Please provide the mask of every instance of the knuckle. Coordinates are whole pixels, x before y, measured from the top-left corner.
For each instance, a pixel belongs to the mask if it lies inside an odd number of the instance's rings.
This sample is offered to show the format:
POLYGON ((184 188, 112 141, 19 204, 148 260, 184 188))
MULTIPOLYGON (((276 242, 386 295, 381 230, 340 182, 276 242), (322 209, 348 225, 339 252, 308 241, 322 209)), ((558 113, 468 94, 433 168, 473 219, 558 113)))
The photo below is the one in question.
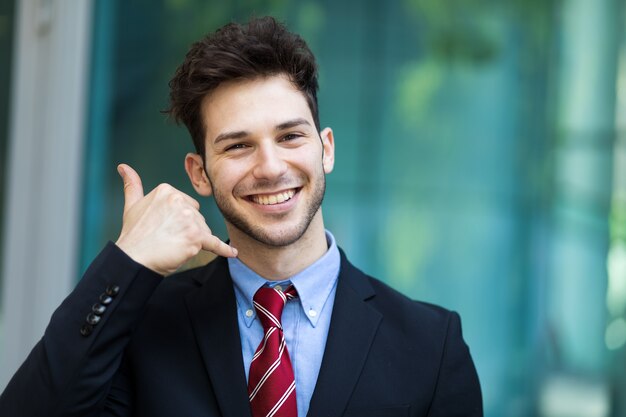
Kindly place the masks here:
POLYGON ((194 214, 194 210, 189 208, 185 208, 181 210, 181 215, 186 218, 189 219, 189 218, 193 218, 194 214))
POLYGON ((169 184, 166 183, 162 183, 158 185, 157 186, 155 189, 158 193, 163 193, 169 191, 169 184))
POLYGON ((196 245, 190 245, 187 250, 187 257, 190 258, 196 255, 197 255, 201 248, 200 246, 196 245))
POLYGON ((202 244, 202 230, 198 225, 194 223, 190 223, 185 230, 185 234, 186 234, 188 240, 194 244, 202 244))
POLYGON ((167 196, 167 201, 171 204, 179 204, 181 201, 182 203, 182 197, 180 194, 176 193, 172 193, 170 192, 167 196))
POLYGON ((193 243, 191 244, 195 244, 198 239, 197 227, 192 223, 188 224, 184 227, 184 229, 183 234, 187 241, 193 243))
POLYGON ((166 183, 161 183, 155 187, 154 191, 156 195, 156 196, 161 197, 161 198, 166 197, 171 194, 173 187, 166 183))

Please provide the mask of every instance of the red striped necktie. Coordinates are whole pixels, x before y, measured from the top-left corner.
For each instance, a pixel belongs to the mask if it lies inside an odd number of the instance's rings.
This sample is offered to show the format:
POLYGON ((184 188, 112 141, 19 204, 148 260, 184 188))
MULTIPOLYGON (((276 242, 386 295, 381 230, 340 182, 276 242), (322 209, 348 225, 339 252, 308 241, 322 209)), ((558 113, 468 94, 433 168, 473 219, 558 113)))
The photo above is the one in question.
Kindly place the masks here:
POLYGON ((264 330, 264 337, 253 356, 249 371, 248 390, 252 413, 252 417, 297 417, 295 380, 292 366, 285 341, 281 320, 282 312, 287 300, 298 297, 294 286, 289 286, 284 292, 276 288, 262 287, 254 294, 253 303, 264 330))

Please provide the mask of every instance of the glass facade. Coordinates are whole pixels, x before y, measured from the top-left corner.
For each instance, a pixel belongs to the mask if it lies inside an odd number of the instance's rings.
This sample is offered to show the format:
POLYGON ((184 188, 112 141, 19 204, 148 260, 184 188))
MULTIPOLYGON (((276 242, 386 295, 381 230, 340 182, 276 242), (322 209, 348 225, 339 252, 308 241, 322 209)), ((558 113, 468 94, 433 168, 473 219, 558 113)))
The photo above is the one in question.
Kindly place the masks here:
MULTIPOLYGON (((81 269, 85 268, 107 240, 115 240, 120 229, 123 200, 122 185, 115 166, 126 161, 140 173, 146 192, 164 181, 194 196, 183 168, 184 153, 194 150, 186 131, 171 124, 159 112, 167 106, 168 81, 191 43, 229 20, 244 21, 251 15, 274 15, 304 36, 318 58, 320 69, 320 112, 322 125, 334 128, 337 151, 335 170, 328 178, 324 210, 326 224, 355 264, 414 298, 437 303, 462 313, 465 337, 470 345, 483 386, 487 417, 570 416, 626 416, 619 393, 624 385, 625 302, 623 181, 613 181, 623 169, 623 137, 615 141, 616 87, 622 38, 621 1, 545 1, 441 0, 253 1, 223 2, 199 0, 119 1, 95 2, 89 126, 86 146, 81 269)), ((211 201, 201 201, 203 213, 214 232, 226 237, 221 216, 211 201)))

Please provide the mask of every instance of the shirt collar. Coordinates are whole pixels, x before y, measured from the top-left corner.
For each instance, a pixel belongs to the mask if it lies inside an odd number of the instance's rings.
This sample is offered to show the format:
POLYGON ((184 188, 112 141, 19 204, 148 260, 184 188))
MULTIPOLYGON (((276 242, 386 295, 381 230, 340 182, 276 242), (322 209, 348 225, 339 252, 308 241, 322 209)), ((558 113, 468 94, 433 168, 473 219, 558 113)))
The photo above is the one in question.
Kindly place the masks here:
POLYGON ((286 287, 289 283, 293 284, 298 293, 298 300, 305 316, 309 319, 310 323, 315 327, 321 314, 331 314, 330 310, 325 312, 324 307, 329 296, 336 283, 340 267, 340 255, 334 237, 330 232, 326 230, 326 237, 328 249, 324 255, 315 262, 297 274, 283 281, 270 281, 260 276, 237 258, 228 258, 229 271, 233 281, 238 308, 238 312, 242 317, 247 327, 250 327, 256 316, 252 301, 257 290, 264 285, 274 286, 279 285, 286 287))

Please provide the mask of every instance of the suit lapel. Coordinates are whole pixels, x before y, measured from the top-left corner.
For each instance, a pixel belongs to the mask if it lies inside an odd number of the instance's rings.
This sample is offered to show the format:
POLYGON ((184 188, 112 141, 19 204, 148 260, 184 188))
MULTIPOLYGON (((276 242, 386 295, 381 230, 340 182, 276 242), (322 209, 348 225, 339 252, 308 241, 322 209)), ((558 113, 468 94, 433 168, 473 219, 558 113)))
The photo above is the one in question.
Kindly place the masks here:
POLYGON ((250 417, 250 412, 245 375, 243 367, 242 351, 238 326, 236 303, 232 282, 228 270, 227 260, 219 258, 204 269, 198 280, 201 284, 200 289, 189 294, 186 299, 187 307, 197 342, 223 416, 242 417, 250 417))
POLYGON ((340 416, 344 411, 364 365, 382 317, 379 313, 364 302, 375 294, 365 275, 350 264, 342 251, 341 256, 341 271, 339 275, 330 327, 324 354, 316 386, 312 397, 308 414, 309 417, 324 416, 340 416))

